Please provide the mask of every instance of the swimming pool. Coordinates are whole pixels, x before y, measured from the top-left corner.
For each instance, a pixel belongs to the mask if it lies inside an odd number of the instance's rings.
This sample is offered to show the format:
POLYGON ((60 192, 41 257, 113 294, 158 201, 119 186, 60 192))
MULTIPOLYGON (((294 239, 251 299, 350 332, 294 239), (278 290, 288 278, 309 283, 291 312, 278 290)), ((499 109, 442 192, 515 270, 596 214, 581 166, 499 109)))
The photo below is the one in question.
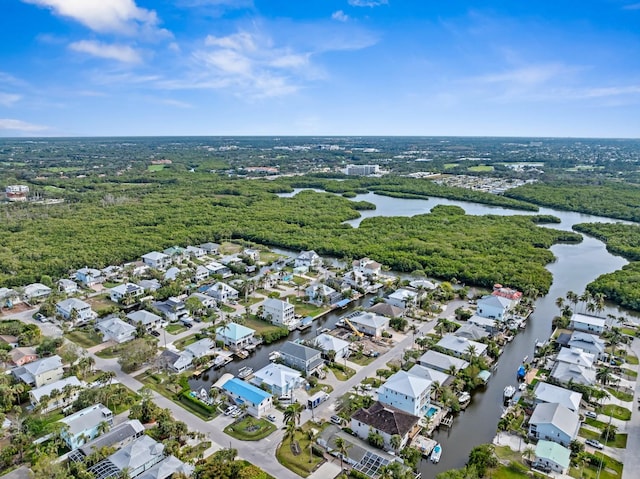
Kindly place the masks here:
POLYGON ((431 406, 429 410, 427 411, 426 416, 428 418, 430 418, 439 410, 435 407, 431 406))

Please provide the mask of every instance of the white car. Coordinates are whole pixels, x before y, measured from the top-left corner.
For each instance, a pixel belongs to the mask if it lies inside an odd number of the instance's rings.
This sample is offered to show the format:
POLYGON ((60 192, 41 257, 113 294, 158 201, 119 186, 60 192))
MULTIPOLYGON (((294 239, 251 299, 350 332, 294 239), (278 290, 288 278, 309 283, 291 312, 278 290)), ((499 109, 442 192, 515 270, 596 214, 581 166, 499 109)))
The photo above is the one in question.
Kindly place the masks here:
POLYGON ((597 419, 597 414, 595 412, 591 411, 585 411, 584 415, 589 418, 596 419, 597 419))
POLYGON ((234 405, 231 405, 233 406, 229 406, 225 411, 224 414, 228 416, 228 415, 232 415, 234 412, 238 410, 238 407, 234 405))
POLYGON ((584 442, 588 445, 593 447, 597 449, 604 449, 604 445, 598 441, 594 439, 588 439, 584 442))

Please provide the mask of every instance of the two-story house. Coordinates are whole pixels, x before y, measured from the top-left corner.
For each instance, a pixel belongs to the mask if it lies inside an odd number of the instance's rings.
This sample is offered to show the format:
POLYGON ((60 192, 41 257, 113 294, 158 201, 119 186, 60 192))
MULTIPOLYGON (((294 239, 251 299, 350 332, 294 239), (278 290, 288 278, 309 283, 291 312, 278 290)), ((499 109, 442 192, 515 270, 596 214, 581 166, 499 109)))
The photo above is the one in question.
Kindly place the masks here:
POLYGON ((104 279, 100 270, 93 268, 85 267, 77 270, 75 277, 76 279, 83 287, 90 288, 98 284, 102 283, 104 279))
POLYGON ((514 304, 512 300, 501 296, 491 295, 487 295, 477 301, 477 315, 483 317, 500 321, 506 321, 514 304))
POLYGON ((390 450, 394 449, 392 445, 392 437, 397 435, 401 438, 399 450, 409 443, 412 438, 419 433, 420 429, 419 418, 413 415, 393 407, 385 405, 378 401, 368 408, 362 408, 354 413, 351 419, 350 427, 354 434, 361 439, 366 441, 371 431, 381 435, 384 441, 384 450, 390 450))
POLYGON ((57 355, 53 355, 15 368, 11 370, 12 375, 17 379, 25 383, 34 387, 39 387, 56 381, 63 378, 63 368, 62 359, 57 355))
POLYGON ((171 258, 169 255, 155 251, 142 255, 142 259, 145 264, 154 269, 163 270, 167 268, 171 265, 171 258))
POLYGON ((273 395, 277 397, 289 395, 296 389, 302 385, 303 380, 300 372, 281 364, 275 363, 271 363, 255 372, 251 380, 252 383, 261 388, 266 387, 273 395))
POLYGON ((599 335, 603 333, 606 327, 606 320, 605 318, 577 313, 574 313, 571 318, 569 327, 576 330, 599 335))
POLYGON ((103 335, 103 341, 113 341, 119 344, 129 341, 135 338, 136 328, 130 324, 123 321, 117 317, 111 317, 99 322, 96 326, 103 335))
POLYGON ((281 358, 285 365, 303 372, 308 375, 311 374, 320 368, 324 363, 321 351, 294 342, 288 341, 280 349, 281 358))
POLYGON ((415 416, 421 417, 426 414, 430 406, 430 398, 432 381, 424 378, 416 376, 406 371, 399 371, 389 377, 380 388, 378 394, 378 401, 386 405, 394 407, 415 416))
POLYGON ((316 268, 322 265, 322 259, 315 251, 311 250, 312 251, 303 251, 295 258, 294 263, 294 267, 304 267, 308 269, 316 268))
POLYGON ((543 403, 537 405, 529 421, 529 435, 534 438, 552 441, 560 444, 564 446, 568 446, 576 438, 580 424, 580 419, 578 413, 570 410, 560 404, 554 403, 543 403))
POLYGON ((216 340, 224 342, 224 345, 232 349, 241 349, 252 343, 255 332, 255 330, 239 324, 231 322, 224 326, 216 329, 216 340))
POLYGON ((99 434, 113 425, 113 413, 108 408, 101 404, 98 404, 88 407, 58 421, 66 426, 61 431, 61 437, 72 451, 73 450, 98 436, 99 434), (104 427, 102 423, 106 424, 104 427))
POLYGON ((66 320, 70 320, 77 324, 88 322, 96 318, 97 314, 92 310, 89 304, 76 298, 69 298, 56 303, 56 313, 66 320))
POLYGON ((235 289, 225 283, 218 282, 206 290, 206 294, 212 297, 217 301, 221 303, 227 303, 233 301, 237 301, 239 296, 239 292, 235 289))
POLYGON ((285 327, 292 331, 298 325, 298 319, 296 319, 294 306, 287 301, 273 298, 268 298, 262 303, 263 310, 262 317, 273 324, 285 327))
POLYGON ((135 303, 136 299, 144 295, 144 289, 140 286, 136 284, 132 283, 125 283, 111 288, 110 293, 110 297, 111 301, 118 303, 126 304, 130 304, 135 303))

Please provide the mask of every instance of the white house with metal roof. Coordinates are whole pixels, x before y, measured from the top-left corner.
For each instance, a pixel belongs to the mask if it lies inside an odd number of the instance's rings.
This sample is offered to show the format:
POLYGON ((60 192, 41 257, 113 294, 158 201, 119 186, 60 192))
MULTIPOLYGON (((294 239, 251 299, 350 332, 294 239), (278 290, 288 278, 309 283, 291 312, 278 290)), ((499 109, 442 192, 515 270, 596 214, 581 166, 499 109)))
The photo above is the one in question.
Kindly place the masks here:
POLYGON ((233 349, 241 349, 250 344, 254 338, 255 330, 239 324, 232 322, 225 326, 216 328, 216 341, 222 341, 226 347, 227 346, 233 349))
POLYGON ((110 426, 113 425, 113 412, 101 404, 96 404, 88 407, 62 419, 58 422, 65 424, 66 426, 61 433, 61 437, 66 443, 71 450, 75 449, 96 437, 100 434, 101 423, 105 423, 110 426))
POLYGON ((389 304, 404 309, 409 308, 416 305, 418 298, 418 293, 414 291, 405 288, 401 288, 391 293, 385 301, 389 304))
POLYGON ((30 403, 34 408, 40 406, 40 412, 45 413, 68 406, 76 401, 80 391, 85 385, 76 376, 72 376, 29 390, 30 403))
POLYGON ((389 327, 389 318, 370 312, 362 312, 359 314, 348 318, 349 322, 359 331, 367 335, 375 337, 380 337, 383 331, 389 327))
POLYGON ((574 331, 568 343, 569 348, 574 349, 578 349, 594 355, 598 359, 604 359, 606 355, 605 351, 606 347, 605 341, 598 336, 580 331, 574 331))
POLYGON ((553 441, 541 440, 537 444, 535 450, 533 464, 532 462, 533 467, 541 469, 548 469, 561 474, 565 474, 568 472, 570 465, 570 460, 571 450, 553 441))
POLYGON ((584 351, 580 349, 576 349, 566 348, 561 348, 556 357, 556 362, 562 362, 566 363, 579 365, 588 368, 593 368, 596 358, 593 354, 584 351))
POLYGON ((335 351, 335 358, 336 360, 345 358, 349 356, 350 351, 349 347, 351 343, 326 333, 322 333, 313 339, 311 341, 315 347, 321 350, 326 354, 330 351, 335 351))
POLYGON ((566 384, 570 383, 586 385, 593 385, 596 381, 596 370, 585 366, 564 362, 556 362, 551 372, 551 377, 561 383, 566 384))
POLYGON ((606 327, 606 319, 596 316, 574 313, 571 318, 569 328, 599 335, 603 333, 606 327))
POLYGON ((276 325, 285 327, 292 331, 300 321, 295 316, 295 306, 287 301, 274 298, 267 298, 262 305, 263 310, 262 317, 276 325))
POLYGON ((468 367, 469 363, 465 360, 452 356, 447 355, 433 350, 429 350, 418 359, 420 365, 444 372, 449 373, 457 372, 468 367))
POLYGON ((295 259, 294 263, 294 267, 305 267, 310 269, 316 267, 322 266, 322 259, 315 251, 311 250, 312 251, 302 251, 295 259))
POLYGON ((127 314, 126 316, 132 324, 142 323, 147 330, 150 330, 156 328, 162 322, 162 318, 155 314, 145 310, 139 310, 127 314))
POLYGON ((34 283, 28 285, 24 287, 23 292, 23 298, 28 301, 39 300, 45 298, 51 294, 51 288, 43 284, 39 283, 34 283))
POLYGON ((448 354, 461 358, 468 358, 473 350, 475 356, 480 357, 485 356, 488 346, 485 344, 470 340, 465 337, 460 337, 453 334, 446 334, 434 345, 443 350, 448 354))
POLYGON ((543 382, 538 382, 534 389, 534 403, 535 405, 543 403, 556 403, 561 405, 574 412, 578 412, 582 398, 582 393, 574 391, 555 385, 543 382))
POLYGON ((415 364, 408 372, 413 375, 419 377, 429 380, 433 383, 437 383, 442 386, 448 385, 453 380, 452 376, 444 372, 428 367, 419 364, 415 364))
POLYGON ((251 381, 255 385, 259 387, 265 387, 275 396, 291 395, 293 391, 301 386, 304 381, 300 372, 281 364, 275 363, 271 363, 255 372, 251 381))
POLYGON ((130 324, 123 321, 117 317, 111 317, 99 322, 96 327, 103 335, 103 341, 113 341, 119 344, 129 341, 135 338, 136 328, 130 324))
POLYGON ((125 470, 130 477, 136 477, 151 469, 157 464, 164 460, 166 456, 163 444, 157 442, 148 435, 142 435, 133 441, 117 451, 107 458, 92 466, 88 470, 94 474, 97 479, 105 479, 117 477, 122 477, 125 470))
POLYGON ((424 416, 427 412, 430 406, 430 397, 432 381, 412 374, 405 371, 399 371, 389 377, 379 389, 378 394, 378 401, 386 405, 391 406, 418 417, 424 416))
POLYGON ((491 295, 487 295, 477 301, 477 315, 488 318, 500 321, 504 321, 507 319, 508 313, 512 308, 514 304, 512 300, 499 296, 491 295))
POLYGON ((62 360, 59 355, 49 356, 16 368, 11 370, 12 375, 17 379, 25 383, 35 387, 39 387, 62 379, 64 373, 63 368, 62 360))
POLYGON ((237 300, 239 296, 239 291, 223 282, 218 282, 206 290, 206 294, 212 297, 221 303, 228 303, 226 302, 237 300))
POLYGON ((71 320, 75 313, 75 324, 91 321, 97 317, 97 315, 91 308, 90 304, 76 298, 69 298, 56 303, 56 313, 63 317, 66 320, 71 320))
POLYGON ((580 425, 580 419, 578 414, 557 403, 543 403, 537 405, 529 421, 529 436, 539 440, 541 439, 555 442, 567 447, 577 436, 580 425))
POLYGON ((172 261, 171 257, 168 255, 157 251, 153 251, 142 256, 142 261, 147 265, 152 268, 156 269, 163 270, 170 266, 172 261))

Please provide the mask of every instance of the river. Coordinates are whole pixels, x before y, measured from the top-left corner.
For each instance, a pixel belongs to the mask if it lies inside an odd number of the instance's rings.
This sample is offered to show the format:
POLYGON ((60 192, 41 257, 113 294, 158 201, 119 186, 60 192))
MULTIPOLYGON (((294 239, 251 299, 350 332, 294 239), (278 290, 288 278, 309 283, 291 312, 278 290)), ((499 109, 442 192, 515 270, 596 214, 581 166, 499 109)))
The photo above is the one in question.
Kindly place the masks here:
MULTIPOLYGON (((443 451, 441 462, 435 466, 423 459, 420 469, 423 478, 431 479, 439 472, 449 469, 462 467, 466 462, 469 452, 474 446, 492 441, 502 409, 502 395, 505 385, 516 383, 516 371, 524 356, 532 357, 536 339, 545 340, 550 336, 552 319, 559 313, 554 300, 570 291, 581 294, 587 284, 602 274, 614 271, 628 263, 625 259, 610 254, 603 243, 591 237, 583 235, 584 239, 580 244, 556 244, 551 249, 557 260, 546 267, 553 275, 553 281, 549 293, 536 301, 536 308, 527 327, 507 346, 487 387, 475 393, 471 405, 457 417, 450 429, 444 428, 435 434, 435 439, 442 443, 443 451)), ((425 200, 393 198, 369 193, 357 196, 356 201, 367 201, 376 205, 376 210, 361 211, 361 218, 347 222, 356 228, 364 219, 375 216, 410 216, 427 213, 436 205, 454 205, 462 207, 469 215, 507 215, 551 214, 561 219, 561 223, 544 226, 570 231, 574 224, 584 222, 615 222, 619 220, 545 208, 536 213, 439 198, 425 200)), ((268 353, 279 348, 277 343, 264 348, 242 363, 256 369, 265 365, 268 353)), ((609 304, 605 313, 624 315, 637 322, 638 316, 609 304)), ((331 314, 314 325, 313 329, 333 326, 339 314, 331 314)), ((299 190, 278 196, 287 197, 295 195, 299 190)), ((235 372, 238 366, 229 365, 228 372, 235 372)), ((301 333, 295 332, 293 338, 299 337, 301 333)))

